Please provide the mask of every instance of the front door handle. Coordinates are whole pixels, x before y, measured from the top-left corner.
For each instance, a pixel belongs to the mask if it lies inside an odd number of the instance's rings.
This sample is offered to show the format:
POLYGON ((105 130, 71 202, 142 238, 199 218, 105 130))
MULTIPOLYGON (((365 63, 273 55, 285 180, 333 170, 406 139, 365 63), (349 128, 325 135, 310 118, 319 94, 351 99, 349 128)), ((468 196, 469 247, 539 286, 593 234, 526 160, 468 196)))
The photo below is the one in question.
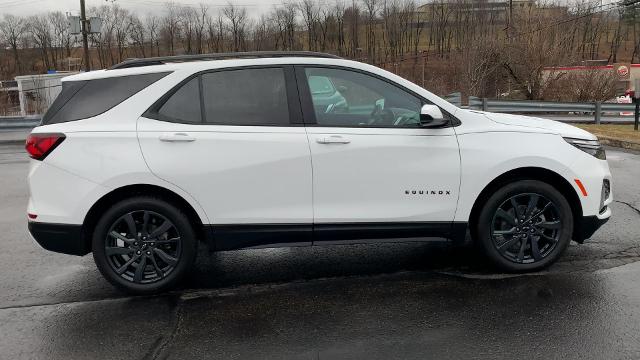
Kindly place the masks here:
POLYGON ((332 136, 328 136, 316 138, 317 143, 322 144, 349 144, 350 140, 347 138, 343 137, 339 135, 330 135, 332 136))
POLYGON ((192 142, 196 140, 196 138, 191 136, 186 133, 165 133, 167 134, 163 134, 159 137, 160 141, 167 142, 192 142))

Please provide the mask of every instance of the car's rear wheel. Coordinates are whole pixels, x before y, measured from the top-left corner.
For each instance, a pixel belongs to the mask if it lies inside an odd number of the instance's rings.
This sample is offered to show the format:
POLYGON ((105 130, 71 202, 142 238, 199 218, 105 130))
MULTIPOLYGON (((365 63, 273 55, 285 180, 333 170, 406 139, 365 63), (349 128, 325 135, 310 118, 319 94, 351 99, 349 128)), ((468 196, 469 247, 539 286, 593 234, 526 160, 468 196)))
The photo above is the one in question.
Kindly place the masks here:
POLYGON ((490 196, 480 213, 477 224, 477 240, 490 260, 503 270, 514 272, 539 270, 548 266, 557 260, 567 247, 571 239, 573 226, 573 217, 570 205, 564 196, 549 184, 534 180, 521 180, 506 185, 490 196))
POLYGON ((197 242, 194 231, 186 215, 178 208, 164 200, 152 197, 136 197, 118 202, 107 210, 97 223, 92 240, 92 247, 94 259, 98 268, 106 279, 116 286, 130 293, 139 294, 148 294, 160 292, 171 288, 186 274, 193 264, 196 254, 197 242))

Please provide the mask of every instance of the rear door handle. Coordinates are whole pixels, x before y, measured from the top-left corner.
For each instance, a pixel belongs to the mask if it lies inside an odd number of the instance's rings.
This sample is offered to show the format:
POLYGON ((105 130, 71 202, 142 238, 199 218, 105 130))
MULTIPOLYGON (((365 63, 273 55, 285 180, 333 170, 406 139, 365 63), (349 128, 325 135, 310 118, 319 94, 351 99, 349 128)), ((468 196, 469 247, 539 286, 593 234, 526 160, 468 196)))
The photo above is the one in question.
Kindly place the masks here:
POLYGON ((350 140, 347 138, 337 135, 330 135, 332 136, 328 136, 316 138, 317 143, 322 144, 349 144, 350 140))
POLYGON ((159 137, 160 141, 167 142, 192 142, 196 140, 196 138, 191 136, 186 133, 165 133, 167 134, 163 134, 159 137))

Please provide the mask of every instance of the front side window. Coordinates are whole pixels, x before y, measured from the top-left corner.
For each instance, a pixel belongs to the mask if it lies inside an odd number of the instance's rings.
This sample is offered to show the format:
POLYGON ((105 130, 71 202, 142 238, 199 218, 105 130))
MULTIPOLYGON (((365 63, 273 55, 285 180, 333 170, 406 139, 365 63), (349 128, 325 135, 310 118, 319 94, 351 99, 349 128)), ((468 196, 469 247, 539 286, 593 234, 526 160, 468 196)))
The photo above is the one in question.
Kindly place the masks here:
POLYGON ((372 76, 358 72, 346 70, 329 68, 306 68, 305 73, 311 96, 317 124, 321 126, 364 127, 420 127, 419 113, 422 103, 421 99, 394 85, 372 76))
POLYGON ((201 75, 205 117, 205 123, 220 125, 269 125, 273 126, 282 125, 286 126, 290 124, 284 73, 283 68, 254 68, 213 72, 201 75))

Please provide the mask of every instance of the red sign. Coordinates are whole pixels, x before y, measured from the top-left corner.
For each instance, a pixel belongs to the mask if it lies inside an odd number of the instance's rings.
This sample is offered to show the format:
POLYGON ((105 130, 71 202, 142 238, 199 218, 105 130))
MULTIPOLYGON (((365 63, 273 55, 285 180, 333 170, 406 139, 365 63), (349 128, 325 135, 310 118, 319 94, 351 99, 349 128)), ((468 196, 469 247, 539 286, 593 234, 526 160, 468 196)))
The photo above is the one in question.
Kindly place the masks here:
POLYGON ((616 68, 616 72, 620 80, 625 80, 629 79, 630 71, 629 67, 626 65, 620 65, 616 68))

